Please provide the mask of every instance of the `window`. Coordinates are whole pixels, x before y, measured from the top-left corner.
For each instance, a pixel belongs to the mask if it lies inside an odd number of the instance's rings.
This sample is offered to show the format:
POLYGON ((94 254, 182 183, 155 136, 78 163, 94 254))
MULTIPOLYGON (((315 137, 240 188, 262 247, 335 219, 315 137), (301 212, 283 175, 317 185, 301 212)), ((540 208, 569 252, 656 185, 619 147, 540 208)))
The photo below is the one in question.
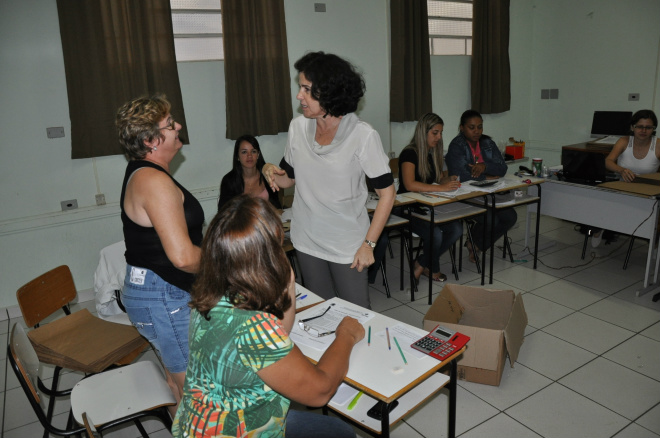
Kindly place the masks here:
POLYGON ((221 11, 221 0, 170 0, 171 7, 175 49, 177 62, 220 60, 224 59, 221 11))
POLYGON ((430 51, 431 55, 471 55, 472 49, 472 29, 473 7, 472 0, 455 0, 451 1, 433 0, 427 0, 428 14, 429 40, 430 51))

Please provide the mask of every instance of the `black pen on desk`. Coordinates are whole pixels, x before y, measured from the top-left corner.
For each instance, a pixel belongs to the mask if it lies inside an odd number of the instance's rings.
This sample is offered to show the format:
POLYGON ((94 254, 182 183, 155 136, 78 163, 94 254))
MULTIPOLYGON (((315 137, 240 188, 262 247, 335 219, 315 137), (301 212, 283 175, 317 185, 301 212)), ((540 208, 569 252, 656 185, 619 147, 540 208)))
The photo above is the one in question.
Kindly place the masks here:
POLYGON ((388 349, 391 350, 391 346, 390 339, 389 330, 387 326, 386 329, 386 333, 387 337, 388 349))

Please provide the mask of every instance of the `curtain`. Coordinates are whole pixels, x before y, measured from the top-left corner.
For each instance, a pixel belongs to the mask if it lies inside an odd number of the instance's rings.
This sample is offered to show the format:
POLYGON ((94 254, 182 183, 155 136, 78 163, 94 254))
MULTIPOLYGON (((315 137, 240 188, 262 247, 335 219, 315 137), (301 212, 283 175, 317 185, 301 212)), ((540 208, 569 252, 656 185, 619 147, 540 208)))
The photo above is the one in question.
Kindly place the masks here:
POLYGON ((114 121, 117 109, 125 102, 135 97, 160 92, 165 93, 172 104, 171 112, 176 121, 183 125, 181 139, 187 139, 185 118, 174 49, 170 4, 168 0, 57 0, 58 13, 63 52, 71 126, 72 158, 87 158, 99 156, 122 154, 114 121))
POLYGON ((510 0, 474 0, 473 7, 473 31, 471 77, 471 96, 472 108, 484 114, 499 113, 510 110, 510 84, 509 41, 509 10, 510 0))
POLYGON ((292 117, 291 80, 290 76, 283 0, 222 0, 222 8, 226 104, 226 138, 235 139, 242 135, 249 134, 254 136, 275 134, 287 131, 292 117))
POLYGON ((424 114, 432 111, 432 96, 428 20, 427 2, 423 0, 419 1, 403 0, 391 0, 391 68, 390 91, 390 120, 394 122, 416 121, 424 114))

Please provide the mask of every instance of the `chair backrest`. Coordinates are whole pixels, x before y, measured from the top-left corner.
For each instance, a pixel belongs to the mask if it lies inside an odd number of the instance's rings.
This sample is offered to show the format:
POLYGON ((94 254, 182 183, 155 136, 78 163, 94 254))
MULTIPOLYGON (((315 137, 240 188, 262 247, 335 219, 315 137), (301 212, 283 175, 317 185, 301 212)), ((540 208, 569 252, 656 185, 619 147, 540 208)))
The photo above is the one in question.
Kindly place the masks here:
POLYGON ((76 297, 76 290, 72 275, 68 266, 62 265, 43 274, 18 289, 17 294, 17 300, 27 326, 32 327, 59 309, 63 308, 76 297))
POLYGON ((38 357, 35 350, 21 325, 15 323, 12 328, 10 335, 9 348, 8 356, 19 381, 24 388, 27 396, 30 397, 40 406, 41 399, 38 390, 38 380, 40 364, 38 357))

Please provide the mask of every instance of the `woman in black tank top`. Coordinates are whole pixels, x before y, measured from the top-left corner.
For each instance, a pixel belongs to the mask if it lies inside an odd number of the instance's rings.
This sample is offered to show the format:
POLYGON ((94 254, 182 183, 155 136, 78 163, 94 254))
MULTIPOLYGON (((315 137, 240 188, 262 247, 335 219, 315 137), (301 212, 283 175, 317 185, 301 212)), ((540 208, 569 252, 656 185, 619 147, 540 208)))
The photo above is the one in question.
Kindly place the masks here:
POLYGON ((151 97, 142 97, 129 101, 119 109, 116 118, 121 146, 129 161, 123 183, 120 202, 126 252, 127 270, 122 297, 129 318, 138 331, 150 341, 165 366, 169 384, 178 402, 181 397, 188 357, 189 292, 200 262, 204 214, 201 206, 194 196, 170 175, 169 165, 182 146, 179 134, 182 126, 175 121, 170 113, 171 105, 162 94, 151 97))

